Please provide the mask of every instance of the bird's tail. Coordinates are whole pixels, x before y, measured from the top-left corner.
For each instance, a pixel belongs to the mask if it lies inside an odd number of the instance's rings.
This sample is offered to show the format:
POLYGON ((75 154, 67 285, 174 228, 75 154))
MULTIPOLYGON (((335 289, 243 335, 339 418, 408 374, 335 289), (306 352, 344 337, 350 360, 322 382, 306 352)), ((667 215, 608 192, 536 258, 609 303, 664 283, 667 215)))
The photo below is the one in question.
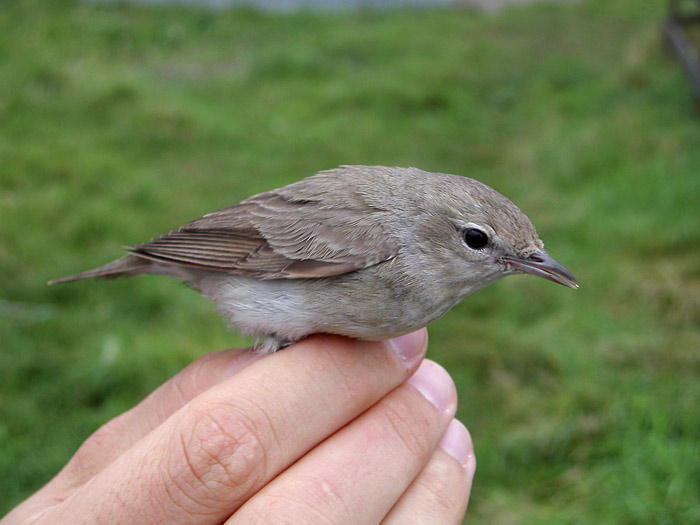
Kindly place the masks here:
POLYGON ((154 264, 150 261, 133 255, 132 254, 99 267, 76 274, 52 280, 48 282, 49 285, 89 278, 108 279, 124 277, 131 277, 145 273, 148 273, 149 268, 154 264))

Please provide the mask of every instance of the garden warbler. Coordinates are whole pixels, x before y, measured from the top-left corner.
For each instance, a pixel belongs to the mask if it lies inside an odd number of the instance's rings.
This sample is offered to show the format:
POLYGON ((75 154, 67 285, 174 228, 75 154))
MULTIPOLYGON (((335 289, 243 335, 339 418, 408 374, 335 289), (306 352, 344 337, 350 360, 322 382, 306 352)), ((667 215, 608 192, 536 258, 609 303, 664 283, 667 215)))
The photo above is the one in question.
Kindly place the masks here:
POLYGON ((278 189, 258 194, 231 207, 216 211, 145 243, 126 247, 130 254, 98 268, 50 282, 55 283, 87 278, 131 277, 142 274, 168 275, 182 280, 218 305, 218 310, 244 333, 258 337, 257 352, 271 352, 313 333, 332 333, 365 340, 383 340, 413 331, 441 317, 465 297, 505 275, 524 272, 573 288, 579 287, 572 274, 548 254, 529 219, 512 202, 488 186, 470 178, 409 168, 374 166, 341 166, 278 189))

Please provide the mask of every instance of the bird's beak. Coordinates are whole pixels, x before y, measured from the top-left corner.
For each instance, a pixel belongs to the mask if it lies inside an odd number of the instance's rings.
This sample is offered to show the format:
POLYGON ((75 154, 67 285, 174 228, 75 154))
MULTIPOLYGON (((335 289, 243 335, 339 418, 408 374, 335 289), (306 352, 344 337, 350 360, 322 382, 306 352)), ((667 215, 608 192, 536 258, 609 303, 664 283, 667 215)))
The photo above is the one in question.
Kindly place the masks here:
POLYGON ((541 250, 526 258, 511 257, 506 256, 502 259, 506 266, 511 267, 519 271, 541 277, 556 283, 575 289, 579 288, 578 282, 575 278, 564 266, 559 263, 543 250, 541 250))

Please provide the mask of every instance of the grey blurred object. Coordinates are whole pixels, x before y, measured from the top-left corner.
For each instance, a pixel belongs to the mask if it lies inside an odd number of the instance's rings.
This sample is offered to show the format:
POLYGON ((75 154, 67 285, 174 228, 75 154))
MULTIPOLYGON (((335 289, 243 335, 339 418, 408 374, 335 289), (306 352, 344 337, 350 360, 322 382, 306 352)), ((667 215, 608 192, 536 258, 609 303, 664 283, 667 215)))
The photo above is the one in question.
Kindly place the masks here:
POLYGON ((700 0, 670 0, 668 15, 663 27, 664 33, 669 46, 678 57, 691 80, 695 97, 700 104, 700 0))
POLYGON ((56 283, 91 278, 131 277, 143 274, 165 275, 181 279, 218 305, 219 312, 245 333, 264 339, 256 351, 269 353, 313 333, 329 333, 367 340, 382 340, 415 331, 442 316, 465 297, 504 276, 515 273, 529 273, 572 288, 579 288, 574 276, 548 254, 529 219, 503 195, 474 179, 416 169, 376 166, 341 166, 278 189, 261 193, 228 208, 213 212, 148 242, 128 247, 129 255, 98 268, 52 281, 56 283))

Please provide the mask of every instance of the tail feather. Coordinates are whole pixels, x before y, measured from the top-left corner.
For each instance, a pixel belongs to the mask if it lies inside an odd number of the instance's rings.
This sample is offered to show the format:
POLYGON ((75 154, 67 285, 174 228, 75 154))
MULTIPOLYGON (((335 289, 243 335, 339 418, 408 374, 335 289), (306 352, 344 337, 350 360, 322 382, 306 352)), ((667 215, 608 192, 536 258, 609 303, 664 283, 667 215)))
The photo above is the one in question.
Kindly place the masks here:
POLYGON ((89 278, 108 279, 124 277, 130 277, 146 273, 148 269, 153 263, 145 259, 133 255, 132 254, 99 267, 76 274, 52 280, 48 282, 49 285, 67 282, 89 278))

